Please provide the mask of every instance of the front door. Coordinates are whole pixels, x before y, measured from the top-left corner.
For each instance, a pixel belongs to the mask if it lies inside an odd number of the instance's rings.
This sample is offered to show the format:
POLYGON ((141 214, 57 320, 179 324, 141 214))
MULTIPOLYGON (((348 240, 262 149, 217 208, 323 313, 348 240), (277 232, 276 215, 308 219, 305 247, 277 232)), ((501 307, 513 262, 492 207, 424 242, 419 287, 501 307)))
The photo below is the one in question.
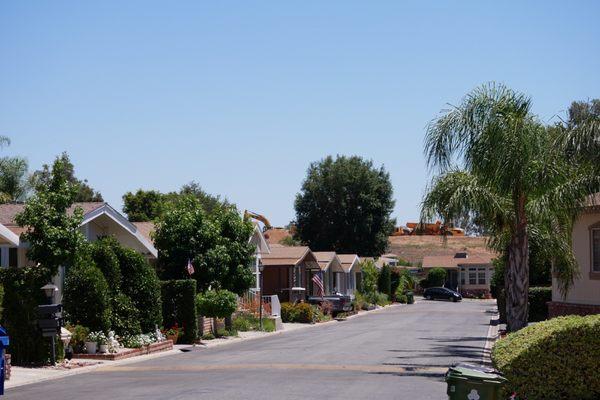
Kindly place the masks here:
POLYGON ((457 290, 458 286, 458 271, 456 270, 447 270, 447 274, 446 281, 444 285, 445 287, 453 290, 457 290))

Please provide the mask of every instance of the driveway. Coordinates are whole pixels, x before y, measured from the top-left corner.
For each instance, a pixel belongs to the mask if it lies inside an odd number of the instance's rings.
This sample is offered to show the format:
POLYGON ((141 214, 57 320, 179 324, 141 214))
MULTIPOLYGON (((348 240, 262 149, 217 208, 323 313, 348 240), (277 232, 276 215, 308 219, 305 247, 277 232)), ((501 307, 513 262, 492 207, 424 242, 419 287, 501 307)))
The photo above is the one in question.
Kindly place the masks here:
POLYGON ((378 398, 441 399, 446 398, 443 375, 449 365, 463 361, 480 363, 494 304, 488 301, 466 301, 458 303, 422 301, 410 306, 393 307, 343 322, 333 323, 256 340, 189 352, 121 366, 107 367, 86 374, 10 389, 6 393, 6 399, 52 399, 77 398, 89 400, 104 399, 302 399, 361 399, 378 398))

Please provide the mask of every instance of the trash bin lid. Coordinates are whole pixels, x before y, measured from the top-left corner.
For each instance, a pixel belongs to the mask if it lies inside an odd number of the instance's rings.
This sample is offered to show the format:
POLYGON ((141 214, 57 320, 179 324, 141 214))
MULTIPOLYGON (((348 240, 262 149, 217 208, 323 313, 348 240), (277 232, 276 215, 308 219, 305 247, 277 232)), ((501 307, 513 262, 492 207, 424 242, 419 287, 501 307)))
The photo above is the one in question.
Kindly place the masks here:
POLYGON ((7 347, 9 344, 9 339, 8 334, 4 327, 0 326, 0 343, 5 347, 7 347))
POLYGON ((506 380, 499 372, 494 369, 472 364, 461 363, 454 366, 450 367, 447 373, 447 378, 469 379, 470 380, 483 381, 499 383, 504 383, 506 380))

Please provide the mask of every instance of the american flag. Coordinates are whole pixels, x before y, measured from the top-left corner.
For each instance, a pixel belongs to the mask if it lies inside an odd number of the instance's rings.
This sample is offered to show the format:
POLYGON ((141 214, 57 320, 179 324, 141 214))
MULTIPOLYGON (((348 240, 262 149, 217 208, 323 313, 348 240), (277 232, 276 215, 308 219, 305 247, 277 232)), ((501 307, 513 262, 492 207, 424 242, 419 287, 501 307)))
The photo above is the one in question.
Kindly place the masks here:
POLYGON ((324 297, 324 287, 323 282, 321 276, 321 272, 318 272, 313 275, 312 280, 316 287, 317 291, 317 296, 324 297))
POLYGON ((195 272, 195 271, 190 258, 189 260, 188 258, 187 271, 190 276, 195 272))

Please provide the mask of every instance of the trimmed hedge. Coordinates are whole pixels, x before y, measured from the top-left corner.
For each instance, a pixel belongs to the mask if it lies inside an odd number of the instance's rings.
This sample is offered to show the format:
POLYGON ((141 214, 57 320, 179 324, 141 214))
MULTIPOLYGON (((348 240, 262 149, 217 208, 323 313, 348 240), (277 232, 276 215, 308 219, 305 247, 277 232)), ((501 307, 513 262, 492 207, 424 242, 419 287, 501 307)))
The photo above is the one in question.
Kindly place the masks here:
POLYGON ((505 389, 507 393, 516 392, 520 398, 535 399, 600 399, 600 380, 597 375, 600 370, 600 315, 582 316, 570 316, 556 318, 529 326, 498 341, 492 350, 492 359, 496 368, 500 370, 509 381, 505 389))
POLYGON ((180 340, 183 343, 193 343, 196 339, 198 335, 198 331, 196 307, 196 281, 192 279, 184 280, 173 280, 161 282, 162 304, 162 311, 164 327, 168 329, 176 324, 183 328, 184 333, 180 340))
POLYGON ((548 319, 548 308, 547 303, 552 300, 552 287, 530 287, 528 296, 529 308, 529 317, 528 322, 534 322, 543 321, 548 319))

